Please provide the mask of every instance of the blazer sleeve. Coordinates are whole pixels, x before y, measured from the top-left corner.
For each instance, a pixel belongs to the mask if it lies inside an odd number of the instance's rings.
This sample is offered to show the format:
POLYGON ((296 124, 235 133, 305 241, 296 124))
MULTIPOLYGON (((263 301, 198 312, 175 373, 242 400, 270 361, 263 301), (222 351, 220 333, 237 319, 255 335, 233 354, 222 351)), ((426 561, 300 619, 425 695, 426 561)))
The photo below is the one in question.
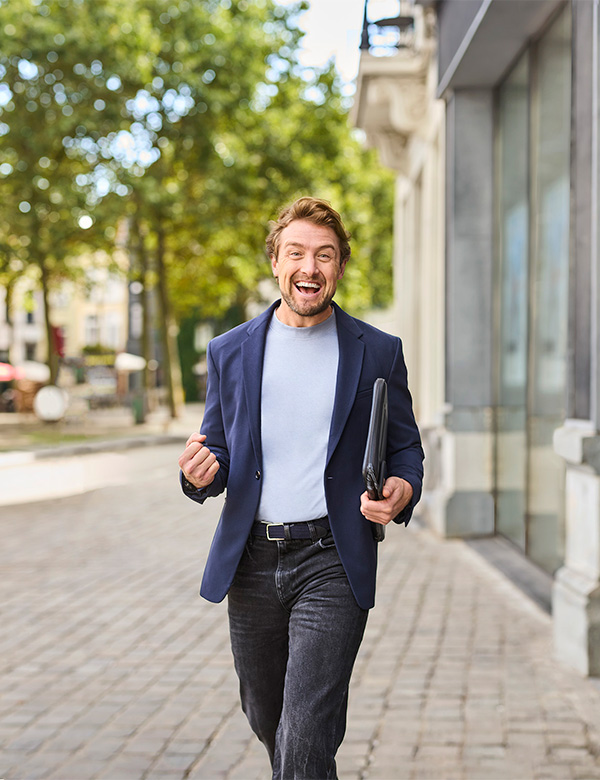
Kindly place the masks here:
POLYGON ((412 499, 405 509, 393 520, 397 523, 408 523, 421 496, 423 476, 423 467, 424 453, 422 448, 420 435, 414 416, 411 393, 408 388, 407 370, 403 355, 402 343, 398 338, 396 351, 388 379, 388 439, 386 459, 388 476, 396 476, 404 479, 410 483, 413 489, 412 499))
POLYGON ((228 477, 230 460, 224 428, 221 403, 220 376, 213 358, 212 341, 207 347, 207 383, 205 412, 199 432, 207 436, 205 443, 208 448, 215 454, 220 466, 212 483, 204 488, 198 489, 194 491, 189 488, 187 482, 180 471, 180 484, 185 495, 195 501, 201 504, 208 498, 217 496, 225 490, 228 477))

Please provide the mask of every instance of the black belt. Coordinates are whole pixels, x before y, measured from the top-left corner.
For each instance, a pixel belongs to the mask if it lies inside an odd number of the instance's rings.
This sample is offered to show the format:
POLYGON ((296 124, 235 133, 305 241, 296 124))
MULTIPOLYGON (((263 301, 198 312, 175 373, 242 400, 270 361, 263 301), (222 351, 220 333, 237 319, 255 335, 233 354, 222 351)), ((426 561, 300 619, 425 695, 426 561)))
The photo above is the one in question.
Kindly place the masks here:
POLYGON ((329 532, 329 518, 325 516, 311 521, 291 523, 265 523, 258 521, 253 524, 252 529, 252 535, 262 537, 272 541, 286 541, 304 539, 310 539, 314 541, 325 537, 329 532))

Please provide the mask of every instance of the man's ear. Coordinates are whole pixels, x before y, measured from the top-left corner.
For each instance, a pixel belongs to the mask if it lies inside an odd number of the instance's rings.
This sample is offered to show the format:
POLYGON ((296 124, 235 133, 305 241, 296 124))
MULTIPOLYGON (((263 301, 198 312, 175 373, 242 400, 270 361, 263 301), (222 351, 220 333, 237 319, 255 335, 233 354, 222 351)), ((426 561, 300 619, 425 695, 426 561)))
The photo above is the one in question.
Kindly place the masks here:
POLYGON ((348 259, 349 258, 345 258, 344 260, 340 262, 340 266, 337 279, 341 279, 344 275, 345 269, 348 259))
POLYGON ((278 264, 277 257, 273 254, 271 254, 270 257, 272 270, 275 277, 276 279, 278 276, 278 264))

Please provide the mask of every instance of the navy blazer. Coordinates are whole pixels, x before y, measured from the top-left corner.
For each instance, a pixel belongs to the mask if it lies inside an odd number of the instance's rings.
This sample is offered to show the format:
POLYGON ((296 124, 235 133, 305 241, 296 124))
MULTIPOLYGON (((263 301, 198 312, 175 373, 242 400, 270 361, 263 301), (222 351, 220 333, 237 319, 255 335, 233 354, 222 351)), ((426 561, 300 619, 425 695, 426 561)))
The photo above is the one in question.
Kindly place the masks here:
MULTIPOLYGON (((400 340, 350 316, 334 303, 339 345, 339 359, 335 397, 324 478, 328 515, 336 547, 358 604, 367 610, 374 605, 377 550, 371 524, 360 512, 360 497, 365 489, 362 477, 362 464, 369 423, 373 383, 380 376, 388 382, 389 422, 387 460, 388 474, 404 478, 413 486, 413 498, 395 521, 407 523, 421 494, 423 450, 413 412, 400 340)), ((260 499, 262 470, 261 434, 261 388, 263 360, 267 330, 278 301, 260 316, 211 340, 207 351, 208 377, 205 412, 200 431, 207 436, 206 444, 217 457, 220 467, 212 484, 187 496, 200 503, 226 490, 226 499, 208 556, 200 592, 209 601, 220 602, 228 592, 253 524, 260 499)))

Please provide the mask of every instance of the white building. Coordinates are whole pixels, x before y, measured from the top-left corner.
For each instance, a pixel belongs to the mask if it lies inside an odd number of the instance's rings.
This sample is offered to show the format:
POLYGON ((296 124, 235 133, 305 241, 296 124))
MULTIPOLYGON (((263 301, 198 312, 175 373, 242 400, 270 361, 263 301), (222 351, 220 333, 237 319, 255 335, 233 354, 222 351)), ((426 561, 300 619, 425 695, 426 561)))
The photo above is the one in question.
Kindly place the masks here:
POLYGON ((551 591, 556 655, 584 674, 600 675, 600 322, 599 210, 600 0, 446 0, 396 3, 397 16, 376 0, 368 1, 354 118, 397 174, 395 274, 398 331, 405 339, 412 388, 427 454, 424 518, 441 535, 493 537, 547 579, 551 591))

